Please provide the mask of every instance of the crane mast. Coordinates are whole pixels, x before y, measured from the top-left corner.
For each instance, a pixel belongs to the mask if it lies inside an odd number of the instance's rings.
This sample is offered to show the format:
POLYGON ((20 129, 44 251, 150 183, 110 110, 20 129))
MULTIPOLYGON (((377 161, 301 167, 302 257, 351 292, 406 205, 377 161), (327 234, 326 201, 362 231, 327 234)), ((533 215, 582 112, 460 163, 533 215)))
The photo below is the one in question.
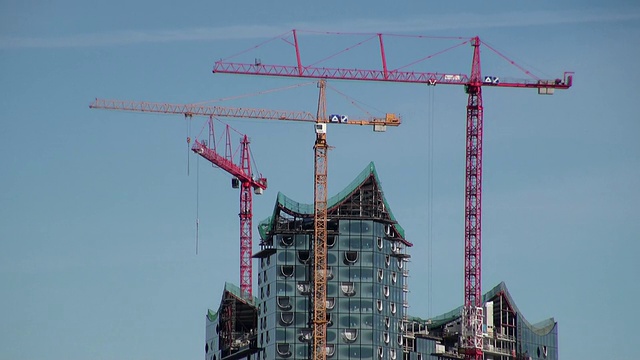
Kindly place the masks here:
POLYGON ((314 360, 322 360, 326 358, 326 322, 327 255, 327 172, 328 146, 326 140, 326 123, 328 122, 326 112, 326 80, 320 80, 318 84, 319 90, 319 95, 316 126, 316 138, 314 146, 315 155, 314 160, 314 231, 313 252, 314 256, 313 269, 313 343, 312 356, 314 360))
POLYGON ((243 135, 241 142, 241 156, 239 165, 235 164, 232 160, 226 158, 196 139, 192 148, 192 151, 206 159, 213 164, 222 168, 233 176, 239 181, 240 195, 240 209, 239 213, 240 223, 240 283, 241 295, 245 298, 251 298, 252 293, 252 188, 261 193, 258 189, 265 190, 267 183, 266 178, 261 177, 254 179, 252 175, 249 145, 250 143, 247 135, 243 135))
MULTIPOLYGON (((504 81, 500 81, 498 77, 483 77, 481 73, 480 52, 481 40, 476 36, 460 44, 469 43, 473 49, 471 75, 433 72, 402 71, 398 69, 388 69, 382 34, 376 34, 379 41, 382 70, 374 69, 335 68, 304 66, 301 61, 297 32, 292 30, 296 57, 296 65, 272 65, 260 63, 240 63, 220 60, 214 64, 213 73, 224 73, 307 78, 412 83, 434 85, 439 84, 464 86, 468 97, 466 112, 466 143, 464 261, 464 300, 462 314, 461 350, 466 360, 481 360, 483 356, 482 328, 484 315, 483 310, 481 286, 481 218, 482 172, 483 113, 482 86, 537 89, 539 94, 552 95, 555 89, 567 89, 572 86, 573 74, 565 72, 563 78, 504 81)), ((323 208, 322 198, 317 195, 320 190, 327 189, 318 185, 325 180, 326 172, 326 162, 318 166, 318 160, 326 159, 326 147, 318 138, 316 142, 316 194, 315 198, 316 220, 316 241, 318 241, 318 233, 324 231, 325 224, 318 225, 323 208)), ((314 307, 314 345, 312 357, 314 360, 327 359, 323 349, 317 348, 327 340, 318 338, 326 336, 320 315, 321 310, 314 307)), ((323 270, 323 258, 315 258, 314 270, 323 270)), ((315 273, 313 278, 324 282, 323 274, 315 273)), ((326 292, 324 285, 319 285, 314 291, 326 292)), ((319 300, 324 294, 314 294, 314 299, 319 300)))
POLYGON ((482 360, 482 347, 483 309, 481 289, 481 206, 482 184, 482 144, 483 126, 482 83, 480 60, 479 38, 472 39, 472 45, 474 50, 470 80, 466 90, 468 94, 466 133, 465 209, 465 215, 464 290, 464 302, 462 320, 462 346, 465 352, 466 359, 482 360))

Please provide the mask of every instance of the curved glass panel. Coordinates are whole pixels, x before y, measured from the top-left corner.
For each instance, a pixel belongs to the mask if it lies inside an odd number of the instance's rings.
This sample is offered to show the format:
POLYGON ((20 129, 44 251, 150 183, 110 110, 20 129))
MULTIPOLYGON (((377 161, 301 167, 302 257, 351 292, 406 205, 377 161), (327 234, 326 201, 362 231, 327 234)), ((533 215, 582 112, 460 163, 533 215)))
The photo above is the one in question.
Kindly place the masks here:
POLYGON ((335 298, 331 297, 327 297, 326 300, 326 309, 328 310, 332 310, 335 306, 335 298))
POLYGON ((354 342, 357 338, 358 332, 357 334, 357 329, 345 329, 342 334, 343 337, 346 342, 354 342))
POLYGON ((310 293, 310 283, 308 282, 298 282, 297 284, 297 288, 298 292, 302 295, 309 295, 310 293))
POLYGON ((299 250, 297 253, 297 257, 299 262, 303 264, 305 264, 309 263, 310 257, 310 252, 306 250, 299 250))
POLYGON ((335 235, 330 235, 328 236, 327 237, 327 248, 331 248, 335 246, 337 238, 335 235))
POLYGON ((352 265, 356 263, 358 259, 358 252, 354 251, 348 251, 344 253, 344 256, 345 264, 350 265, 352 265))
POLYGON ((335 345, 333 344, 327 344, 326 347, 326 356, 328 357, 332 357, 335 353, 335 345))
POLYGON ((294 313, 292 312, 282 312, 280 315, 280 321, 282 325, 287 326, 292 324, 294 320, 294 313))
POLYGON ((355 295, 356 291, 355 292, 355 287, 353 282, 343 282, 341 285, 341 289, 343 293, 347 296, 351 296, 355 295))
POLYGON ((285 277, 292 277, 294 274, 294 266, 292 265, 282 265, 280 268, 281 275, 285 277))
POLYGON ((312 329, 306 328, 302 329, 300 329, 298 339, 302 342, 307 342, 311 341, 312 337, 312 329))
POLYGON ((290 344, 288 343, 278 343, 276 347, 278 355, 283 358, 287 358, 291 356, 292 354, 290 350, 290 344))
POLYGON ((291 235, 284 235, 286 236, 282 236, 280 240, 280 244, 284 247, 288 247, 293 245, 294 241, 294 237, 291 235))
POLYGON ((290 310, 292 307, 290 300, 291 299, 287 296, 279 296, 281 297, 277 297, 277 304, 280 309, 286 310, 290 310))

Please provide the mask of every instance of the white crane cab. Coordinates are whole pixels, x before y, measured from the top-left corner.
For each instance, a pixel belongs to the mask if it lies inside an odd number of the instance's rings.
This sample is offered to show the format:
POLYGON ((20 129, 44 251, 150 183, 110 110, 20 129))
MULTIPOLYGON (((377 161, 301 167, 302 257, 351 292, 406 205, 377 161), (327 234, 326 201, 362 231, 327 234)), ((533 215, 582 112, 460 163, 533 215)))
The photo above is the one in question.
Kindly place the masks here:
POLYGON ((326 134, 326 123, 316 123, 315 126, 315 133, 318 134, 326 134))

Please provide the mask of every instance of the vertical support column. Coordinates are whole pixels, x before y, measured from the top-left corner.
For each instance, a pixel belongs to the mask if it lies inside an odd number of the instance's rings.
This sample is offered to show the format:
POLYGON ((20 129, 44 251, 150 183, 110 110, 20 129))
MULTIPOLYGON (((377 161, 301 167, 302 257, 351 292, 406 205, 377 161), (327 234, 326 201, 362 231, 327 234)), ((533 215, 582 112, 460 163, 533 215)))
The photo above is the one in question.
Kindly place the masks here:
MULTIPOLYGON (((314 228, 313 251, 314 256, 313 269, 313 292, 312 296, 313 316, 313 337, 312 360, 326 360, 326 302, 327 280, 326 272, 327 264, 327 178, 327 158, 328 146, 326 140, 326 133, 316 130, 316 141, 314 147, 315 154, 314 169, 314 228)), ((320 89, 319 93, 318 110, 316 124, 327 123, 326 110, 325 81, 321 79, 318 84, 320 89)))
MULTIPOLYGON (((252 295, 252 205, 252 194, 251 183, 243 180, 240 191, 240 211, 239 215, 240 219, 240 282, 241 296, 247 299, 251 299, 252 295)), ((245 135, 241 143, 242 147, 241 162, 242 170, 251 178, 250 156, 248 147, 249 143, 248 137, 245 135)))
POLYGON ((481 205, 482 183, 482 146, 483 124, 483 112, 481 88, 482 82, 480 62, 480 41, 478 36, 471 41, 474 50, 470 82, 466 87, 468 95, 466 133, 466 160, 465 183, 465 215, 464 284, 464 302, 462 318, 462 346, 465 350, 465 359, 482 360, 482 327, 483 319, 481 285, 481 205))

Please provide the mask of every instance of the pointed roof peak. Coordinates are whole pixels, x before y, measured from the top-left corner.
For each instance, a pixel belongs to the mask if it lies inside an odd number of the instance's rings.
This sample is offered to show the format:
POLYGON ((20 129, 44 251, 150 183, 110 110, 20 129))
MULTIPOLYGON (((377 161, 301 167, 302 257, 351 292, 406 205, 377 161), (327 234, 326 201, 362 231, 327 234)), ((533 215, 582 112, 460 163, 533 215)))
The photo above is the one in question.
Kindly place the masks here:
MULTIPOLYGON (((327 204, 327 208, 329 212, 342 204, 350 198, 356 190, 362 187, 371 178, 375 185, 380 191, 382 195, 381 197, 384 204, 385 211, 388 215, 390 221, 394 223, 394 227, 402 239, 404 239, 404 230, 397 222, 391 211, 382 191, 381 184, 374 162, 370 161, 364 168, 344 189, 328 199, 327 204)), ((283 192, 278 192, 276 204, 272 217, 266 219, 259 224, 259 231, 262 238, 265 239, 279 210, 281 210, 289 214, 304 217, 312 217, 314 213, 314 205, 300 203, 288 197, 283 192)), ((408 241, 407 245, 412 245, 408 241)))

